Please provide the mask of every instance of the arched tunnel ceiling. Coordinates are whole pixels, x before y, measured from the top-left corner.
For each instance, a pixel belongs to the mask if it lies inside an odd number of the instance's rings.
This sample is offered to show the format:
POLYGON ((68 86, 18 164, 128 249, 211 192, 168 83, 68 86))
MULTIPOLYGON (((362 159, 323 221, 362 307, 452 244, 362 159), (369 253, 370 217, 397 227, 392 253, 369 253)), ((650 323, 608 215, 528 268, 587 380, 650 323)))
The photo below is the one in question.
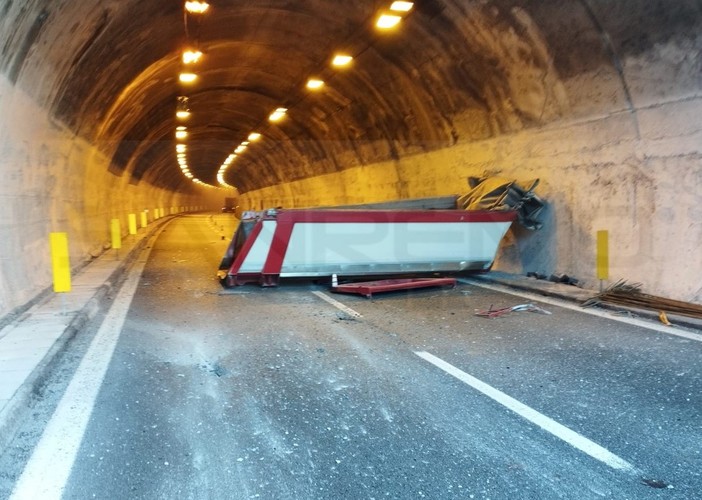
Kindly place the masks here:
POLYGON ((699 0, 521 0, 417 0, 396 31, 381 34, 373 25, 378 13, 392 1, 268 0, 209 0, 210 10, 202 16, 185 15, 182 2, 171 0, 63 0, 18 2, 7 0, 2 7, 5 27, 14 26, 16 37, 10 37, 2 51, 4 70, 14 82, 45 81, 50 90, 35 83, 37 97, 43 99, 57 119, 98 146, 112 159, 110 171, 179 191, 191 185, 178 168, 175 149, 176 105, 178 96, 188 96, 192 115, 188 121, 188 164, 195 177, 215 186, 217 171, 226 157, 254 130, 265 135, 261 141, 251 145, 227 170, 226 181, 244 192, 284 182, 450 146, 456 142, 480 140, 565 118, 580 112, 562 82, 589 71, 600 71, 616 82, 615 98, 624 110, 632 104, 619 62, 627 56, 644 53, 659 41, 685 37, 698 30, 702 4, 699 0), (194 45, 205 55, 192 69, 200 78, 191 87, 179 83, 182 49, 194 45), (34 50, 42 50, 56 75, 51 79, 24 64, 34 50), (342 70, 329 67, 333 52, 342 50, 356 57, 351 68, 342 70), (268 123, 267 116, 278 106, 289 108, 288 117, 279 124, 268 123), (303 85, 309 76, 320 76, 328 85, 314 94, 303 85))

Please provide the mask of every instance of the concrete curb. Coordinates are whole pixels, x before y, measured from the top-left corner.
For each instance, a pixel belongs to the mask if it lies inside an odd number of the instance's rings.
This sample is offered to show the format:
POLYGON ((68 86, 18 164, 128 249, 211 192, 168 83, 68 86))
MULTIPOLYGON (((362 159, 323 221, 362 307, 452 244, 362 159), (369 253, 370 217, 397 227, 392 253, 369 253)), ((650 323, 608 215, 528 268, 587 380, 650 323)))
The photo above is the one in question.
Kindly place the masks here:
MULTIPOLYGON (((22 417, 27 408, 31 408, 35 398, 41 394, 42 388, 50 374, 56 366, 62 354, 71 340, 92 320, 96 317, 101 309, 111 300, 111 296, 118 290, 124 280, 126 272, 131 265, 144 248, 174 217, 170 216, 163 218, 149 226, 148 231, 131 247, 104 284, 100 285, 90 299, 80 308, 42 359, 35 367, 3 408, 0 408, 0 453, 4 450, 14 438, 20 426, 22 417)), ((81 268, 81 272, 91 268, 89 264, 81 268)), ((46 297, 41 297, 35 301, 39 304, 46 297)))

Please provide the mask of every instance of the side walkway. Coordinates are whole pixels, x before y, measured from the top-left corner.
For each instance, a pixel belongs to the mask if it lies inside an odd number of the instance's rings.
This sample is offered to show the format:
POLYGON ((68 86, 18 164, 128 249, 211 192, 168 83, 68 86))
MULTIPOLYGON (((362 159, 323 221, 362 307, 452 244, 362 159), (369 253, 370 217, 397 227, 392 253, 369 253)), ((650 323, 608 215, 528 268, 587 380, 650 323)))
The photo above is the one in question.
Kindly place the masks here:
POLYGON ((136 235, 125 236, 118 254, 115 250, 109 250, 88 264, 72 277, 72 291, 65 294, 52 293, 0 330, 0 452, 12 440, 24 411, 31 403, 32 395, 42 383, 57 354, 63 349, 67 342, 95 316, 102 305, 108 301, 118 285, 125 271, 146 244, 172 217, 165 217, 152 223, 136 235))

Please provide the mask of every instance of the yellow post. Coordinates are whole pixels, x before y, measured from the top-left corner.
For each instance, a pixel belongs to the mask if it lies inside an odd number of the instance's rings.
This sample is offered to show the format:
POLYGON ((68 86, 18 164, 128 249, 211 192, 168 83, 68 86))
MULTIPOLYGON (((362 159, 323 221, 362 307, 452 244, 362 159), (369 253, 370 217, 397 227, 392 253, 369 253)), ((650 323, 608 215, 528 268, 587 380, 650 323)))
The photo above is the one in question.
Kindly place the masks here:
POLYGON ((142 228, 146 228, 148 224, 147 210, 143 210, 141 213, 141 226, 142 228))
POLYGON ((136 214, 128 214, 128 224, 129 234, 132 235, 136 235, 137 233, 137 223, 136 214))
POLYGON ((608 230, 599 230, 597 233, 597 255, 596 259, 597 275, 599 280, 609 280, 609 255, 608 234, 608 230))
POLYGON ((54 292, 71 292, 71 280, 69 254, 68 246, 67 233, 63 232, 52 232, 50 235, 50 242, 53 276, 53 288, 54 292))
POLYGON ((119 219, 111 219, 111 231, 112 249, 121 249, 121 227, 119 219))

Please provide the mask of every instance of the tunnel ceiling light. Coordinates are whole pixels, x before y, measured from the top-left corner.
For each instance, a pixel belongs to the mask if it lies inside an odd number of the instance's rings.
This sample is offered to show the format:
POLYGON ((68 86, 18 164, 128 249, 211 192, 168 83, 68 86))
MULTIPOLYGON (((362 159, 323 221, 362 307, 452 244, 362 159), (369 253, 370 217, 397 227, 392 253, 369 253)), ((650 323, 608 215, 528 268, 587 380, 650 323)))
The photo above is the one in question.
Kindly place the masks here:
POLYGON ((192 64, 196 63, 200 60, 202 56, 202 52, 197 50, 185 50, 182 55, 182 60, 184 64, 192 64))
POLYGON ((185 153, 186 151, 186 145, 184 144, 177 144, 176 147, 176 152, 179 153, 185 153))
POLYGON ((307 81, 306 86, 307 88, 313 90, 317 90, 321 89, 324 85, 324 81, 320 79, 312 78, 311 78, 307 81))
POLYGON ((175 137, 178 139, 184 139, 186 138, 188 134, 187 131, 183 130, 177 130, 175 133, 175 137))
POLYGON ((241 145, 246 146, 247 146, 251 143, 248 141, 243 141, 241 144, 241 145))
POLYGON ((283 119, 287 112, 287 108, 284 108, 280 107, 282 108, 278 108, 269 116, 269 120, 272 122, 277 122, 283 119))
POLYGON ((332 65, 336 67, 345 67, 349 66, 354 57, 346 54, 336 54, 332 60, 332 65))
POLYGON ((259 140, 261 138, 261 134, 256 132, 251 132, 253 133, 250 133, 247 139, 252 142, 259 140))
POLYGON ((407 1, 395 1, 391 4, 390 9, 391 11, 400 12, 409 12, 413 7, 413 2, 407 1))
POLYGON ((179 80, 183 83, 193 83, 196 79, 197 81, 197 75, 193 73, 180 73, 179 78, 179 80))
POLYGON ((393 14, 381 14, 378 18, 376 22, 376 27, 383 30, 388 30, 394 28, 398 25, 401 20, 400 16, 393 14))
POLYGON ((187 119, 191 115, 189 107, 189 101, 188 97, 184 96, 180 96, 177 98, 176 117, 180 119, 187 119))
POLYGON ((209 3, 202 1, 185 1, 185 7, 186 11, 192 14, 202 14, 206 12, 209 8, 209 3))
POLYGON ((235 153, 238 154, 240 154, 245 151, 246 147, 247 146, 241 145, 235 149, 235 153))
POLYGON ((187 130, 187 127, 185 126, 178 126, 177 125, 176 130, 187 130))

